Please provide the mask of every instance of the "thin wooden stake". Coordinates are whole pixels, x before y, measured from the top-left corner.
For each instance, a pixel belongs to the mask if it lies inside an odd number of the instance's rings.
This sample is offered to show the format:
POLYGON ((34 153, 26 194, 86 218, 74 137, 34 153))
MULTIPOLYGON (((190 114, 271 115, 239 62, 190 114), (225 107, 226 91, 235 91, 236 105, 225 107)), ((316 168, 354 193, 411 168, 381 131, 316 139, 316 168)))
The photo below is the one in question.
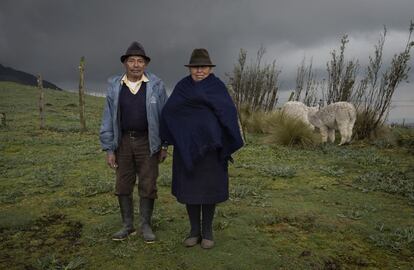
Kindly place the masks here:
POLYGON ((39 104, 40 122, 40 129, 44 129, 45 127, 45 120, 44 97, 44 92, 42 78, 41 74, 39 74, 37 78, 37 80, 39 91, 39 104))
POLYGON ((83 56, 82 56, 80 60, 79 71, 80 75, 79 84, 79 100, 80 118, 81 132, 87 131, 86 130, 85 110, 85 99, 84 80, 85 58, 83 56))

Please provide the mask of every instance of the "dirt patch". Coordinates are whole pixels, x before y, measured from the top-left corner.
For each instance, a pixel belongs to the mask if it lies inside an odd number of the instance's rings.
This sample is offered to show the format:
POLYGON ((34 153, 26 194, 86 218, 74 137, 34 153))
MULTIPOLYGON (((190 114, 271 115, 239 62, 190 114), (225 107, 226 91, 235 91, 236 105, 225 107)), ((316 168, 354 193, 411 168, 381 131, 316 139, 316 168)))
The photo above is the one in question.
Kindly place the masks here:
POLYGON ((316 253, 310 250, 304 250, 298 257, 304 260, 310 261, 310 268, 313 269, 333 270, 344 269, 359 269, 375 265, 366 258, 362 256, 357 256, 346 254, 338 256, 323 256, 319 257, 316 253))
POLYGON ((323 268, 324 270, 328 270, 347 269, 351 267, 354 268, 361 268, 368 267, 373 265, 368 259, 361 256, 347 255, 343 255, 343 256, 332 258, 332 257, 324 259, 324 263, 323 268))
POLYGON ((273 231, 277 232, 284 231, 298 230, 303 231, 308 233, 314 231, 318 225, 316 222, 316 217, 312 216, 300 216, 292 217, 276 215, 271 215, 263 217, 265 218, 259 221, 256 225, 263 228, 268 231, 273 231))
POLYGON ((325 260, 323 268, 325 270, 337 270, 342 269, 341 264, 340 262, 332 258, 330 258, 325 260))
POLYGON ((2 252, 0 256, 0 269, 6 266, 18 266, 27 269, 36 269, 32 266, 37 263, 38 259, 46 256, 50 254, 55 254, 60 261, 64 262, 67 257, 73 254, 78 250, 82 229, 82 224, 77 221, 67 220, 65 215, 59 214, 52 214, 41 217, 30 224, 22 228, 0 229, 0 248, 2 252))

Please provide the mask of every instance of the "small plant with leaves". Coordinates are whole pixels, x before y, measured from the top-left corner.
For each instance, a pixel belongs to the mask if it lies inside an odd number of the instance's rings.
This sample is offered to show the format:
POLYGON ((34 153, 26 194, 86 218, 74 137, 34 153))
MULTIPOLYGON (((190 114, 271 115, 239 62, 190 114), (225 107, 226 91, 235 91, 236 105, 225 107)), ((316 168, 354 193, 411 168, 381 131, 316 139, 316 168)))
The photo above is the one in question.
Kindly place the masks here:
POLYGON ((405 171, 371 172, 362 175, 355 178, 354 183, 357 186, 362 187, 366 191, 381 191, 393 194, 398 194, 408 198, 409 199, 413 198, 414 190, 414 183, 412 180, 414 175, 414 171, 410 170, 405 171))
POLYGON ((34 265, 35 269, 46 270, 54 269, 65 270, 73 270, 80 269, 87 265, 87 259, 83 257, 75 257, 75 258, 71 260, 66 264, 58 259, 57 258, 55 254, 50 254, 45 256, 38 259, 34 265))
POLYGON ((64 185, 64 179, 62 174, 63 168, 60 166, 48 166, 48 167, 40 169, 37 170, 34 175, 34 179, 38 184, 38 186, 44 186, 54 188, 60 187, 64 185))
POLYGON ((94 182, 90 182, 85 185, 80 191, 80 193, 82 196, 89 197, 99 195, 97 194, 107 193, 111 192, 113 189, 114 188, 112 183, 104 181, 96 181, 94 182))
POLYGON ((258 194, 258 190, 255 188, 249 185, 235 185, 230 188, 230 200, 239 201, 237 200, 243 199, 249 196, 253 196, 258 194))
POLYGON ((157 185, 161 186, 165 186, 167 187, 171 186, 172 181, 172 177, 170 172, 168 172, 162 171, 159 176, 157 180, 157 185))
POLYGON ((398 228, 390 228, 382 224, 377 224, 376 229, 378 233, 369 236, 369 238, 376 246, 380 247, 384 247, 390 250, 395 252, 399 252, 403 249, 408 249, 414 252, 414 228, 413 226, 398 228))
POLYGON ((366 212, 358 209, 350 209, 352 210, 348 210, 343 213, 337 214, 338 217, 342 218, 346 218, 354 220, 358 220, 363 218, 365 216, 366 212))
POLYGON ((53 206, 57 208, 64 208, 74 206, 78 201, 78 200, 67 198, 58 198, 53 202, 53 206))
POLYGON ((114 213, 116 213, 120 210, 118 210, 118 204, 117 206, 114 202, 106 201, 108 200, 100 202, 101 203, 97 205, 93 205, 89 207, 91 211, 95 214, 100 215, 106 215, 114 213))
POLYGON ((328 176, 335 177, 339 177, 345 174, 345 173, 344 169, 336 165, 332 166, 320 166, 319 169, 323 174, 328 176))
POLYGON ((0 201, 1 203, 14 204, 20 201, 24 195, 24 193, 20 191, 16 190, 11 190, 3 192, 0 196, 0 201))

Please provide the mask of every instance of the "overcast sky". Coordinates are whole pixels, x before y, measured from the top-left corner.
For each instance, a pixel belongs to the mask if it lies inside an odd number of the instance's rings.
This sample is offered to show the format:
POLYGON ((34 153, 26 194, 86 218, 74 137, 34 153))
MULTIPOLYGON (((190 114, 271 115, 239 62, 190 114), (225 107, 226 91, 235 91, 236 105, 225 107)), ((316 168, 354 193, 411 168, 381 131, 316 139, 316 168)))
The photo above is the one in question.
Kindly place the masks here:
MULTIPOLYGON (((41 73, 44 78, 66 89, 76 89, 78 82, 78 65, 81 55, 86 57, 86 86, 88 90, 105 92, 107 77, 124 72, 119 59, 131 42, 136 40, 142 43, 152 60, 148 68, 164 80, 168 88, 173 88, 175 83, 189 73, 183 65, 188 63, 192 49, 202 47, 208 49, 213 62, 217 65, 215 73, 226 81, 225 73, 231 72, 241 47, 245 49, 252 58, 262 44, 266 49, 265 60, 269 63, 275 59, 282 72, 280 76, 282 89, 287 90, 293 86, 297 67, 304 57, 313 60, 313 65, 321 77, 326 77, 326 65, 331 50, 338 48, 341 36, 348 33, 350 41, 346 53, 348 59, 358 59, 363 70, 384 25, 389 29, 384 51, 384 65, 388 65, 393 54, 401 51, 406 44, 410 19, 414 19, 414 0, 257 0, 253 1, 241 0, 140 0, 120 1, 98 0, 0 0, 0 64, 35 74, 41 73)), ((397 107, 390 116, 414 118, 414 84, 403 83, 397 91, 395 98, 397 107)), ((410 72, 410 80, 414 82, 414 71, 410 72)), ((288 94, 281 93, 282 98, 288 94)))

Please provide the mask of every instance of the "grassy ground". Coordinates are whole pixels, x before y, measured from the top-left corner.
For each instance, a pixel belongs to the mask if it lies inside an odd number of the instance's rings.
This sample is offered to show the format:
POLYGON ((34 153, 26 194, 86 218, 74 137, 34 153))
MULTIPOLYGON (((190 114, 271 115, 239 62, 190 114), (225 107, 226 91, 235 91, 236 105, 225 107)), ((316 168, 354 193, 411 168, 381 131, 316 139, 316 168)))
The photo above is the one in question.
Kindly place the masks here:
POLYGON ((86 98, 87 133, 79 133, 78 98, 76 94, 46 90, 46 129, 40 131, 37 107, 38 92, 35 88, 9 83, 0 83, 0 112, 6 112, 7 126, 0 129, 0 269, 409 269, 414 269, 414 156, 401 147, 384 149, 358 144, 342 147, 327 145, 311 149, 297 149, 262 144, 261 136, 249 136, 250 143, 234 156, 235 162, 230 168, 230 200, 218 206, 214 223, 216 248, 206 251, 199 247, 185 248, 180 244, 189 229, 185 210, 170 193, 171 157, 161 166, 159 182, 159 196, 154 217, 154 226, 159 240, 153 244, 146 244, 137 236, 123 242, 112 242, 109 236, 121 226, 116 199, 112 194, 115 174, 104 164, 104 154, 100 149, 98 133, 104 98, 90 97, 86 98))

